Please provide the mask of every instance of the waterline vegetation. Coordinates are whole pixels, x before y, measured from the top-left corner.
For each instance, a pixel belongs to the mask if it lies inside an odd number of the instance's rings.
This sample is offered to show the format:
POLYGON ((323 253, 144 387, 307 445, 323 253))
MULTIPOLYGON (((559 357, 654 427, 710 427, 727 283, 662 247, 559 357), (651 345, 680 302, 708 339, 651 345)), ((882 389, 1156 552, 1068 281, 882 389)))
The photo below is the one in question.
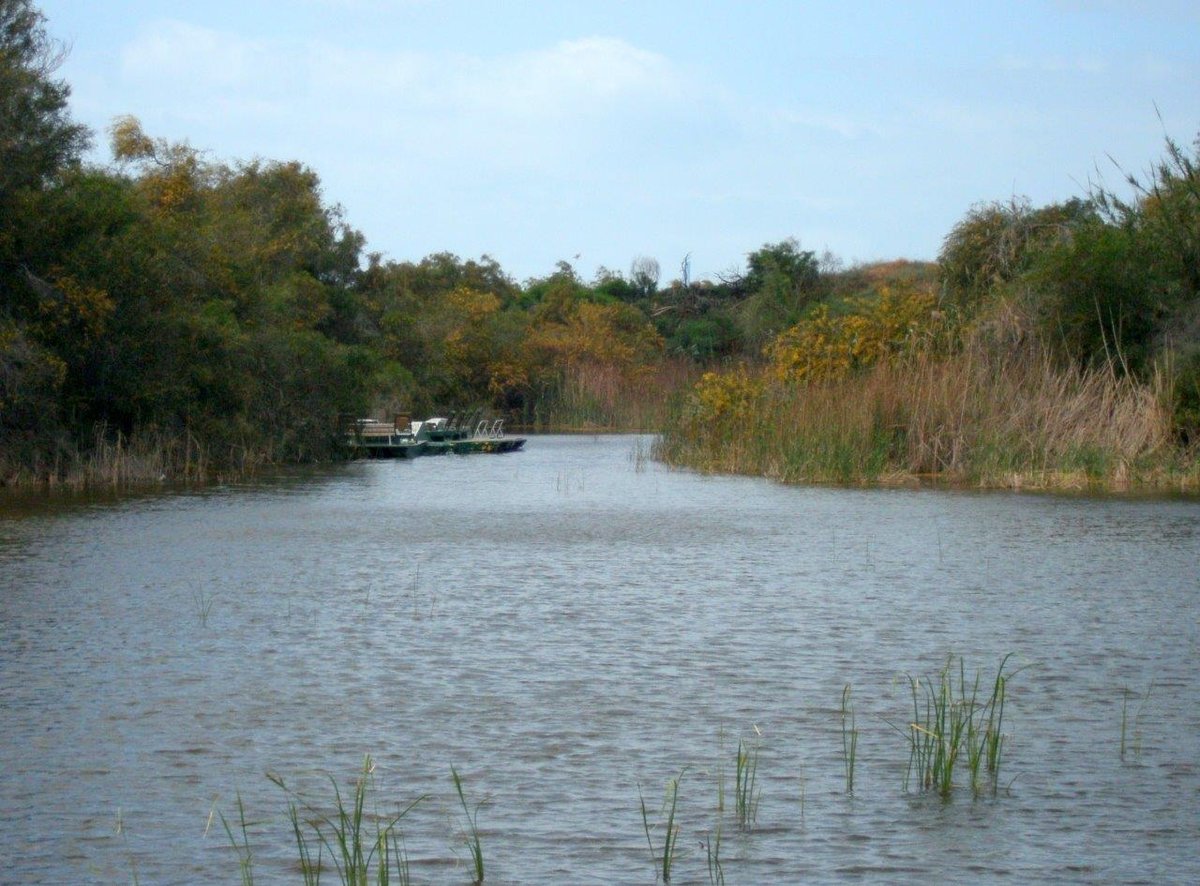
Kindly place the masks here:
POLYGON ((1139 487, 1190 488, 1200 483, 1200 465, 1189 452, 1173 445, 1168 376, 1159 372, 1143 383, 1109 367, 1063 367, 1045 352, 1006 355, 976 340, 945 356, 921 351, 895 356, 855 373, 800 380, 772 374, 766 369, 706 375, 656 446, 656 455, 669 463, 714 472, 764 475, 785 482, 912 484, 929 481, 982 487, 1123 489, 1139 487))
POLYGON ((724 886, 725 880, 721 854, 722 826, 719 817, 715 829, 703 842, 706 858, 707 870, 710 886, 724 886))
POLYGON ((1002 731, 1007 683, 1016 672, 1004 673, 1010 655, 1002 658, 989 695, 980 696, 980 674, 968 685, 964 659, 958 658, 958 678, 955 682, 954 656, 949 657, 936 679, 909 677, 913 706, 913 718, 907 729, 910 754, 904 781, 905 790, 915 782, 917 790, 934 792, 947 799, 953 792, 956 768, 962 760, 969 773, 972 792, 977 796, 989 788, 993 795, 998 791, 1004 735, 1002 731))
POLYGON ((841 720, 843 753, 846 793, 852 795, 854 784, 854 774, 859 732, 855 725, 855 716, 854 707, 850 704, 851 684, 846 684, 843 690, 841 698, 841 720))
MULTIPOLYGON (((899 788, 931 794, 946 803, 960 786, 969 788, 972 799, 999 796, 1005 751, 1010 747, 1007 712, 1008 688, 1011 679, 1030 665, 1012 669, 1008 653, 986 681, 980 671, 969 678, 964 657, 951 655, 932 679, 905 675, 911 706, 909 717, 897 722, 883 720, 884 725, 902 736, 907 758, 899 788)), ((289 827, 305 886, 320 884, 322 873, 331 868, 344 886, 361 886, 411 883, 410 865, 400 827, 405 818, 430 797, 422 795, 384 814, 375 796, 375 761, 367 755, 348 796, 331 775, 332 805, 307 799, 273 772, 266 777, 286 794, 289 827)), ((680 788, 688 766, 667 780, 662 801, 656 808, 647 803, 640 780, 636 786, 643 835, 658 881, 671 883, 680 864, 700 864, 684 847, 698 845, 703 854, 703 870, 690 870, 688 878, 707 877, 711 884, 724 883, 728 860, 722 855, 727 814, 743 840, 753 841, 760 797, 760 742, 740 739, 736 750, 732 808, 726 813, 722 773, 723 748, 718 756, 715 825, 701 829, 697 817, 684 808, 680 788), (697 828, 692 839, 683 840, 686 828, 697 828)), ((470 855, 468 870, 472 883, 484 883, 485 863, 477 816, 482 802, 471 804, 458 768, 451 766, 452 802, 461 809, 462 833, 470 855)), ((239 793, 233 822, 220 815, 230 847, 236 855, 243 884, 254 883, 255 837, 264 822, 250 821, 239 793)), ((847 793, 854 791, 860 733, 849 683, 841 693, 841 777, 847 793)), ((805 778, 800 779, 800 814, 805 816, 805 778)), ((1122 747, 1124 751, 1126 714, 1123 707, 1122 747)))
MULTIPOLYGON (((1141 732, 1139 726, 1146 703, 1149 699, 1153 688, 1152 680, 1145 692, 1140 698, 1138 707, 1132 721, 1133 731, 1132 747, 1135 756, 1140 756, 1141 750, 1141 732)), ((1123 687, 1122 699, 1121 725, 1119 753, 1121 760, 1125 759, 1127 750, 1128 704, 1130 696, 1134 694, 1128 687, 1123 687)))
POLYGON ((245 808, 239 792, 236 796, 236 804, 238 815, 236 835, 233 827, 226 818, 224 814, 220 812, 220 819, 231 847, 237 856, 242 886, 253 886, 253 854, 249 837, 249 826, 246 819, 245 808))
MULTIPOLYGON (((408 862, 399 828, 400 821, 425 798, 419 797, 393 815, 381 815, 376 807, 368 812, 366 802, 371 790, 375 764, 368 754, 355 781, 352 795, 344 798, 334 776, 329 776, 334 796, 333 812, 323 811, 287 785, 280 775, 268 772, 267 777, 289 797, 288 813, 297 850, 302 875, 306 886, 318 886, 323 871, 326 853, 343 886, 369 886, 372 880, 380 886, 388 886, 393 877, 403 886, 409 882, 408 862)), ((245 859, 250 859, 249 842, 245 840, 245 859)), ((242 836, 246 833, 243 819, 242 836)))
POLYGON ((743 831, 752 829, 757 818, 761 790, 757 785, 757 775, 759 756, 759 746, 757 742, 751 744, 739 739, 735 765, 735 815, 738 828, 743 831))
POLYGON ((679 786, 687 767, 675 777, 668 780, 665 797, 655 825, 651 825, 648 809, 639 783, 638 790, 641 813, 644 831, 657 877, 665 884, 670 882, 674 863, 678 849, 678 843, 680 828, 675 822, 678 800, 679 786), (663 824, 662 849, 656 847, 652 832, 659 824, 663 824))
POLYGON ((484 859, 481 840, 477 826, 478 814, 482 801, 472 809, 467 804, 461 778, 455 767, 451 765, 452 780, 463 811, 467 827, 465 839, 471 858, 474 876, 473 883, 477 885, 483 883, 485 872, 484 859))

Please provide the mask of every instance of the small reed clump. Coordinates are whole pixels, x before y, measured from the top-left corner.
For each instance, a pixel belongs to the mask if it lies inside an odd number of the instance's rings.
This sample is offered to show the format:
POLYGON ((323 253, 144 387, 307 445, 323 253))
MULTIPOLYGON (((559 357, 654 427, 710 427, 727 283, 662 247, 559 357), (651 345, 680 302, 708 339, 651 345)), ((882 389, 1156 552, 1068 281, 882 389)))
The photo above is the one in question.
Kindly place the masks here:
POLYGON ((906 791, 914 779, 919 790, 935 792, 946 798, 952 794, 956 770, 963 766, 969 774, 971 789, 977 795, 988 789, 995 795, 998 788, 1004 739, 1002 729, 1008 679, 1016 673, 1004 674, 1011 654, 1002 658, 989 694, 982 695, 979 675, 968 685, 963 658, 959 657, 956 682, 953 655, 935 680, 920 680, 909 676, 913 705, 913 720, 907 727, 910 754, 904 785, 906 791))

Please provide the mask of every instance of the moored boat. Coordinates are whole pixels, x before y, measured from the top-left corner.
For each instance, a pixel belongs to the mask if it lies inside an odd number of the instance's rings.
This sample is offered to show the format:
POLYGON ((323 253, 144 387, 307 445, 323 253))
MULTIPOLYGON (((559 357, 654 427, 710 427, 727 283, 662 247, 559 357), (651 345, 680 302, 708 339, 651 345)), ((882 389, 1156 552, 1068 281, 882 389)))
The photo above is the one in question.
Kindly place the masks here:
POLYGON ((426 442, 417 439, 413 433, 407 416, 397 416, 391 425, 375 419, 358 419, 346 430, 344 437, 355 456, 373 458, 414 458, 424 453, 426 442))
POLYGON ((508 436, 503 429, 503 420, 482 418, 478 412, 460 416, 436 417, 412 423, 414 438, 427 444, 422 454, 437 454, 443 452, 452 452, 456 454, 491 453, 505 453, 519 450, 525 443, 525 438, 508 436))
POLYGON ((509 436, 504 432, 502 419, 487 419, 478 410, 472 413, 457 413, 412 422, 407 415, 397 415, 391 424, 374 419, 357 419, 345 427, 343 436, 352 453, 358 457, 381 458, 414 458, 418 456, 444 454, 503 453, 521 450, 526 438, 509 436))

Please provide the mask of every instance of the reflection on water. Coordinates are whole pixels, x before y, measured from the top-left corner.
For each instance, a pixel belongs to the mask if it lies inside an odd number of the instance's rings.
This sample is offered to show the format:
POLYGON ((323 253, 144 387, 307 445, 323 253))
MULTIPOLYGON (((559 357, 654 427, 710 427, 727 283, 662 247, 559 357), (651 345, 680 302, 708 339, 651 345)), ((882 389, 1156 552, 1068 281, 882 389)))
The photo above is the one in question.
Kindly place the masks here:
POLYGON ((272 770, 320 800, 331 794, 327 773, 346 785, 369 752, 386 807, 430 795, 403 823, 416 882, 466 882, 468 861, 449 766, 457 766, 478 816, 489 882, 654 882, 637 794, 656 807, 668 779, 680 773, 678 882, 708 881, 702 842, 716 825, 720 779, 729 801, 738 738, 760 742, 758 827, 741 835, 726 812, 722 852, 728 882, 1013 880, 1200 881, 1198 578, 1200 502, 998 494, 786 488, 743 478, 704 478, 644 463, 634 438, 533 437, 522 454, 349 464, 234 488, 22 507, 0 518, 0 868, 12 882, 236 882, 238 864, 212 811, 233 815, 238 791, 253 822, 258 882, 298 880, 284 796, 263 774, 272 770), (962 790, 948 803, 900 790, 908 753, 901 733, 912 706, 905 674, 934 674, 952 651, 988 676, 1007 652, 1024 671, 1010 685, 1002 794, 978 801, 962 790), (860 735, 853 798, 844 793, 839 701, 851 683, 860 735), (1125 759, 1119 756, 1124 690, 1129 689, 1125 759))

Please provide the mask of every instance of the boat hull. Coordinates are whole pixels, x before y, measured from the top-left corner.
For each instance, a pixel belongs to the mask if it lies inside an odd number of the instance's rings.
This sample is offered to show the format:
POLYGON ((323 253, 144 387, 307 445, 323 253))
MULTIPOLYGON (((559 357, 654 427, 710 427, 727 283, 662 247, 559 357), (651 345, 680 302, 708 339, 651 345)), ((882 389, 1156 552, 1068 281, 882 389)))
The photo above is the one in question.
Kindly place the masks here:
POLYGON ((412 459, 424 454, 428 444, 424 441, 418 442, 386 443, 366 443, 355 446, 354 450, 359 456, 374 459, 412 459))

